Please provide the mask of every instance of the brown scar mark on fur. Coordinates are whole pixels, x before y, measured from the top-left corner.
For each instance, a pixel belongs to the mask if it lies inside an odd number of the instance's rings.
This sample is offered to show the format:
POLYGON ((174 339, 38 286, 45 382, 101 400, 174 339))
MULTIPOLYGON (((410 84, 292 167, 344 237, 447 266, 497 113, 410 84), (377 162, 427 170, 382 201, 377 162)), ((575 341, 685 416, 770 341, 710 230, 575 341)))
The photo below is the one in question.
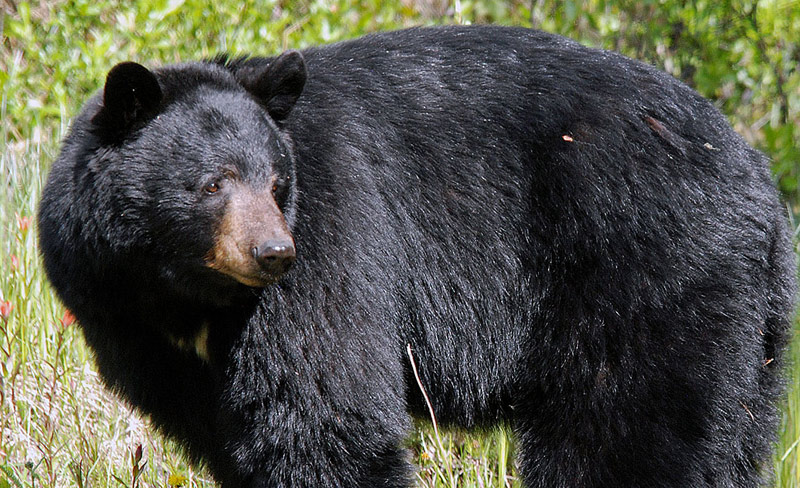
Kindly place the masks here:
POLYGON ((662 122, 652 117, 648 116, 644 118, 649 127, 659 136, 669 142, 673 143, 674 134, 665 127, 662 122))
POLYGON ((682 154, 685 154, 686 150, 686 141, 680 136, 670 130, 660 121, 650 116, 646 116, 644 119, 650 128, 660 137, 682 154))
POLYGON ((252 250, 265 242, 272 240, 289 240, 294 243, 293 237, 270 189, 275 182, 271 180, 262 190, 256 191, 245 185, 237 185, 227 205, 223 219, 217 229, 214 244, 205 258, 207 266, 231 277, 243 284, 253 287, 264 287, 275 281, 276 277, 264 272, 254 258, 252 250))

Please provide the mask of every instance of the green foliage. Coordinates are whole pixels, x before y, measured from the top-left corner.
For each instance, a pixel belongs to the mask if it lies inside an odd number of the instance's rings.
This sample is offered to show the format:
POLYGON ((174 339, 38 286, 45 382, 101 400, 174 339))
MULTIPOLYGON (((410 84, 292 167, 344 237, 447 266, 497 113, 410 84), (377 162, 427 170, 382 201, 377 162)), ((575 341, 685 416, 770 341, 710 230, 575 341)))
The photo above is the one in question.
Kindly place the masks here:
POLYGON ((329 42, 371 31, 396 28, 413 23, 414 11, 386 2, 307 1, 289 2, 247 0, 243 2, 208 2, 204 0, 144 0, 135 2, 79 0, 58 0, 36 4, 23 1, 16 3, 16 11, 4 16, 3 55, 0 59, 4 117, 13 140, 24 140, 32 137, 31 129, 44 125, 53 125, 73 114, 85 96, 100 87, 107 72, 115 63, 130 59, 153 65, 212 56, 220 52, 269 54, 289 47, 300 48, 313 44, 329 42))
MULTIPOLYGON (((154 432, 147 422, 103 388, 80 333, 46 283, 36 247, 34 215, 44 176, 71 117, 90 93, 102 86, 106 73, 115 63, 128 59, 154 65, 211 56, 220 52, 265 54, 358 36, 365 33, 421 24, 490 22, 530 26, 570 36, 588 45, 615 50, 661 67, 712 99, 745 138, 772 158, 775 177, 796 215, 800 207, 800 2, 783 0, 654 0, 613 2, 609 0, 507 0, 219 0, 140 0, 134 3, 117 0, 5 0, 0 15, 0 337, 0 488, 75 486, 213 486, 206 474, 192 469, 177 448, 154 432)), ((478 437, 457 433, 437 434, 423 425, 408 444, 419 467, 419 487, 517 487, 512 462, 513 444, 502 429, 478 437)), ((776 457, 776 487, 800 487, 800 390, 790 394, 776 457)), ((794 378, 800 377, 800 335, 793 342, 794 378)))

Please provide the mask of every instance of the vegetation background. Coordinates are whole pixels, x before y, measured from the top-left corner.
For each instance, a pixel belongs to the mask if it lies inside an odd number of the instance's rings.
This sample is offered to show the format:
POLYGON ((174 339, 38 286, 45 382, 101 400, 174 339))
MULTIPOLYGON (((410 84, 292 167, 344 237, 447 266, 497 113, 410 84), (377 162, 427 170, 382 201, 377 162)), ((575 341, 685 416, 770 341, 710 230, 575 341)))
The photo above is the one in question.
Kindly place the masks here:
MULTIPOLYGON (((104 82, 106 72, 118 61, 133 60, 152 65, 211 56, 220 52, 267 54, 412 25, 454 23, 497 23, 530 26, 566 35, 589 45, 615 50, 655 65, 678 77, 715 102, 741 135, 772 158, 773 172, 793 218, 800 209, 800 0, 583 1, 411 0, 203 0, 43 0, 37 3, 19 0, 0 0, 0 321, 0 487, 213 486, 206 472, 189 467, 177 447, 158 436, 144 419, 103 389, 79 330, 48 287, 38 258, 33 217, 45 174, 57 152, 58 143, 81 103, 104 82)), ((429 487, 518 487, 513 468, 513 441, 503 429, 477 436, 458 433, 436 435, 427 424, 420 426, 408 443, 419 465, 418 485, 429 487)), ((795 326, 791 388, 775 458, 776 487, 800 487, 800 340, 795 326)))

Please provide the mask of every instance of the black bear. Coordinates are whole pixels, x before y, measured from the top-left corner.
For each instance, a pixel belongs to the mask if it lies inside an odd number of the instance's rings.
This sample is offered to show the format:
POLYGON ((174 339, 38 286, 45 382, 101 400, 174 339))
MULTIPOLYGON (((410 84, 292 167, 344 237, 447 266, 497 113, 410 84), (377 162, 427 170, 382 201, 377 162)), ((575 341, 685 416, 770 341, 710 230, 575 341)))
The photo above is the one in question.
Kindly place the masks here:
POLYGON ((80 323, 106 384, 185 446, 226 487, 408 487, 412 477, 404 442, 414 416, 428 416, 412 363, 440 424, 473 429, 508 422, 518 438, 520 475, 527 487, 753 487, 768 481, 782 385, 781 364, 793 302, 795 267, 785 215, 772 183, 765 157, 746 145, 711 104, 671 77, 639 62, 530 29, 483 26, 409 29, 266 58, 227 58, 148 69, 132 62, 117 65, 74 121, 44 190, 39 213, 41 248, 49 279, 80 323))

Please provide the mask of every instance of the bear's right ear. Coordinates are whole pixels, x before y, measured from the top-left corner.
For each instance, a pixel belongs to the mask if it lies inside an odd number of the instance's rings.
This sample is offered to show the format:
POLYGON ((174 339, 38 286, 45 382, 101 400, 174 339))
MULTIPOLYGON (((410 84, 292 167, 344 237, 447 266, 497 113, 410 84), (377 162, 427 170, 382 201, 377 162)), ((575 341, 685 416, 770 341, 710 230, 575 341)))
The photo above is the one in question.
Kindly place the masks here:
POLYGON ((246 79, 240 80, 245 88, 260 100, 274 121, 279 122, 286 118, 291 111, 302 92, 307 78, 307 71, 303 56, 298 51, 287 51, 271 61, 267 67, 261 71, 253 74, 246 79))
POLYGON ((123 136, 138 122, 151 115, 157 110, 162 99, 162 93, 158 82, 154 74, 143 66, 133 62, 123 62, 113 67, 108 74, 104 89, 102 107, 92 119, 92 123, 104 135, 114 138, 123 136))

